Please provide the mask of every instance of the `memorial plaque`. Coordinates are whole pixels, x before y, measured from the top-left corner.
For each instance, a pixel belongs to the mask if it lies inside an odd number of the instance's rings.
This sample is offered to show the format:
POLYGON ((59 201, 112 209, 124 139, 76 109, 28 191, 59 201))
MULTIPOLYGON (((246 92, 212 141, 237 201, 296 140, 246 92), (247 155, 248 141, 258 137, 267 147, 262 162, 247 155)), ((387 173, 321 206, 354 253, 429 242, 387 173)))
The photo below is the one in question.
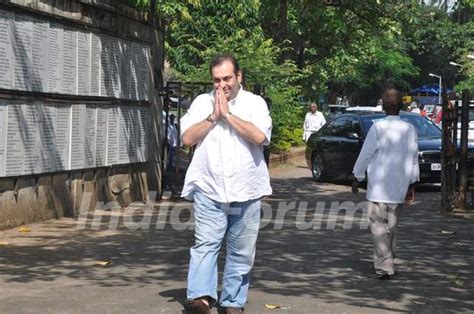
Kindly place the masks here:
POLYGON ((115 108, 108 108, 107 119, 107 166, 118 164, 118 155, 119 135, 120 115, 119 110, 116 106, 115 108))
POLYGON ((40 172, 52 172, 56 170, 56 157, 57 153, 56 148, 55 129, 55 125, 57 120, 57 114, 56 107, 40 103, 37 103, 33 105, 38 108, 39 118, 39 127, 38 131, 40 136, 38 143, 39 163, 38 167, 40 172))
POLYGON ((119 55, 120 53, 119 40, 110 36, 106 35, 101 35, 101 96, 120 98, 120 83, 119 72, 120 64, 119 55))
POLYGON ((41 120, 39 129, 40 133, 39 148, 39 167, 43 173, 46 172, 63 171, 68 169, 69 141, 69 126, 71 111, 70 105, 36 104, 37 108, 39 108, 41 120))
POLYGON ((13 89, 14 70, 14 57, 13 44, 14 38, 12 33, 13 27, 14 13, 0 10, 0 88, 13 89))
POLYGON ((6 104, 4 103, 0 103, 0 177, 6 176, 5 175, 5 168, 6 154, 7 132, 7 120, 8 108, 6 104))
POLYGON ((119 137, 119 149, 118 153, 119 159, 118 163, 123 164, 129 163, 133 163, 137 161, 136 146, 137 133, 136 126, 138 120, 137 117, 137 109, 129 106, 124 106, 119 108, 120 114, 119 137))
POLYGON ((50 23, 49 33, 48 38, 48 92, 53 93, 62 93, 62 84, 63 62, 63 28, 61 24, 55 23, 50 23))
POLYGON ((137 126, 138 124, 136 147, 137 145, 137 162, 146 162, 148 158, 147 157, 147 150, 149 126, 150 117, 149 114, 149 108, 147 107, 141 106, 137 108, 138 112, 138 119, 137 126))
POLYGON ((97 110, 96 117, 96 167, 106 166, 107 164, 106 155, 107 157, 107 114, 108 108, 99 106, 95 109, 97 110))
POLYGON ((79 31, 78 34, 78 89, 78 95, 90 95, 91 77, 91 34, 83 31, 79 31))
POLYGON ((96 106, 86 106, 85 116, 86 118, 84 128, 85 126, 84 149, 85 147, 84 157, 85 161, 84 167, 89 168, 95 167, 96 143, 96 106))
POLYGON ((40 169, 38 169, 39 162, 37 146, 38 138, 38 128, 39 128, 37 107, 26 104, 19 105, 8 105, 7 136, 6 176, 13 176, 38 173, 40 169))
POLYGON ((14 74, 14 90, 32 91, 32 71, 33 65, 32 54, 33 56, 32 48, 33 26, 33 18, 25 15, 15 14, 15 19, 13 23, 13 32, 14 38, 13 47, 15 59, 14 74))
POLYGON ((34 19, 33 26, 32 53, 33 62, 32 73, 32 85, 33 91, 43 92, 47 92, 48 88, 48 44, 49 22, 44 20, 34 19))
POLYGON ((80 169, 85 167, 85 140, 86 126, 85 128, 86 120, 86 106, 83 104, 77 104, 73 105, 72 104, 71 137, 70 169, 80 169))
POLYGON ((23 168, 25 152, 24 142, 22 137, 21 128, 22 130, 21 123, 22 120, 21 115, 21 105, 17 104, 13 105, 8 105, 7 122, 7 136, 6 151, 5 174, 7 176, 15 176, 23 174, 23 168))
POLYGON ((21 128, 21 136, 24 144, 25 152, 23 169, 22 174, 27 174, 38 173, 42 170, 39 169, 39 145, 40 140, 38 131, 40 127, 39 118, 38 108, 31 104, 21 105, 21 118, 20 122, 21 128))
POLYGON ((138 100, 139 98, 139 77, 140 73, 139 72, 139 68, 143 65, 141 64, 140 63, 140 47, 138 43, 132 43, 130 49, 131 58, 130 67, 130 98, 134 100, 138 100))
POLYGON ((72 106, 66 104, 56 105, 56 119, 55 129, 56 149, 57 153, 56 160, 57 170, 69 170, 70 143, 71 118, 72 114, 72 106))
POLYGON ((101 45, 100 38, 97 34, 93 33, 91 35, 91 53, 90 76, 90 96, 99 96, 101 89, 101 83, 100 85, 101 79, 101 45))
POLYGON ((64 94, 77 95, 77 37, 78 32, 72 28, 64 27, 63 32, 63 57, 62 80, 62 93, 64 94))
POLYGON ((120 98, 127 99, 131 98, 130 97, 130 62, 131 64, 130 55, 131 43, 122 40, 120 43, 120 62, 121 60, 120 69, 120 83, 121 91, 120 98))

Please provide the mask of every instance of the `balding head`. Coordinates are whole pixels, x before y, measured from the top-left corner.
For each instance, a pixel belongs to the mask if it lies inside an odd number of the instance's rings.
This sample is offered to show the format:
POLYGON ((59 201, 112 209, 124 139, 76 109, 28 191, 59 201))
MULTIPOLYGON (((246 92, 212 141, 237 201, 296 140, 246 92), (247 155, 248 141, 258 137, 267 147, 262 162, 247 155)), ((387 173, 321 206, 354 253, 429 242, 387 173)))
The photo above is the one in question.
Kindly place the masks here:
POLYGON ((397 89, 393 88, 387 88, 384 92, 382 96, 383 106, 384 111, 389 115, 398 115, 401 108, 402 98, 402 94, 397 89))

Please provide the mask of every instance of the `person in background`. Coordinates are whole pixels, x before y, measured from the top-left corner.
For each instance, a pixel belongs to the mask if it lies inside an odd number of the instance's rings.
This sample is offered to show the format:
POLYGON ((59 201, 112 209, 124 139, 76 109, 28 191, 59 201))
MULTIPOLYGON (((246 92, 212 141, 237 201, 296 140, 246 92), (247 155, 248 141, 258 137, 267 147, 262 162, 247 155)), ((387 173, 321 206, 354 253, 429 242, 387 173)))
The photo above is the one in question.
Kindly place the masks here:
POLYGON ((171 171, 173 170, 175 166, 175 162, 176 150, 178 146, 178 141, 177 128, 175 124, 175 115, 170 113, 169 118, 167 137, 167 146, 168 150, 167 161, 167 171, 171 171))
POLYGON ((306 143, 310 136, 313 132, 317 132, 326 122, 326 121, 323 114, 322 113, 318 111, 318 105, 314 102, 312 102, 309 107, 309 112, 306 114, 303 126, 303 139, 306 143))
POLYGON ((367 177, 368 184, 366 198, 369 202, 368 209, 369 227, 373 236, 374 250, 374 279, 388 279, 395 275, 394 259, 396 255, 396 248, 398 229, 398 221, 400 210, 403 204, 411 205, 415 198, 415 184, 419 179, 418 147, 416 130, 413 125, 401 119, 399 114, 402 104, 401 92, 394 88, 387 88, 383 95, 383 104, 387 117, 373 123, 369 130, 356 163, 353 169, 354 179, 351 190, 354 194, 358 193, 359 183, 367 177))
POLYGON ((419 108, 418 103, 415 101, 413 101, 410 105, 412 108, 411 112, 415 113, 420 114, 421 112, 419 108))
POLYGON ((424 117, 427 117, 427 112, 424 108, 424 105, 422 104, 420 104, 420 115, 424 117))

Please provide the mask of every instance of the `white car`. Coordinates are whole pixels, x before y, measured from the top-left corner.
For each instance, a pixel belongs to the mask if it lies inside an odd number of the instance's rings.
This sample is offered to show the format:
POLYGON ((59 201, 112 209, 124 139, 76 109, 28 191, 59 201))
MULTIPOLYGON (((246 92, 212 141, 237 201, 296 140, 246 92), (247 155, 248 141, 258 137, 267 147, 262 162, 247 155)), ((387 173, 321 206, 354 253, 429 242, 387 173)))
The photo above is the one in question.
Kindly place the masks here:
POLYGON ((354 107, 349 107, 344 111, 349 112, 361 111, 364 112, 383 112, 383 110, 381 106, 373 107, 375 106, 356 106, 354 107))

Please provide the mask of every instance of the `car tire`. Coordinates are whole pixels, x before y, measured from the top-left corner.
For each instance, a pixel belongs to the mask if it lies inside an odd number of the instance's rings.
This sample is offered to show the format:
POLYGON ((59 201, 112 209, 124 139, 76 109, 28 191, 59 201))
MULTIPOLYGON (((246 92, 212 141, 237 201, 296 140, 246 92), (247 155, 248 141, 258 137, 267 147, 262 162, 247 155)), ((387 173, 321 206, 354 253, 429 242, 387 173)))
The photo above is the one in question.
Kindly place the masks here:
POLYGON ((317 182, 322 182, 326 179, 324 162, 321 154, 319 153, 314 153, 312 157, 312 172, 313 180, 317 182))

